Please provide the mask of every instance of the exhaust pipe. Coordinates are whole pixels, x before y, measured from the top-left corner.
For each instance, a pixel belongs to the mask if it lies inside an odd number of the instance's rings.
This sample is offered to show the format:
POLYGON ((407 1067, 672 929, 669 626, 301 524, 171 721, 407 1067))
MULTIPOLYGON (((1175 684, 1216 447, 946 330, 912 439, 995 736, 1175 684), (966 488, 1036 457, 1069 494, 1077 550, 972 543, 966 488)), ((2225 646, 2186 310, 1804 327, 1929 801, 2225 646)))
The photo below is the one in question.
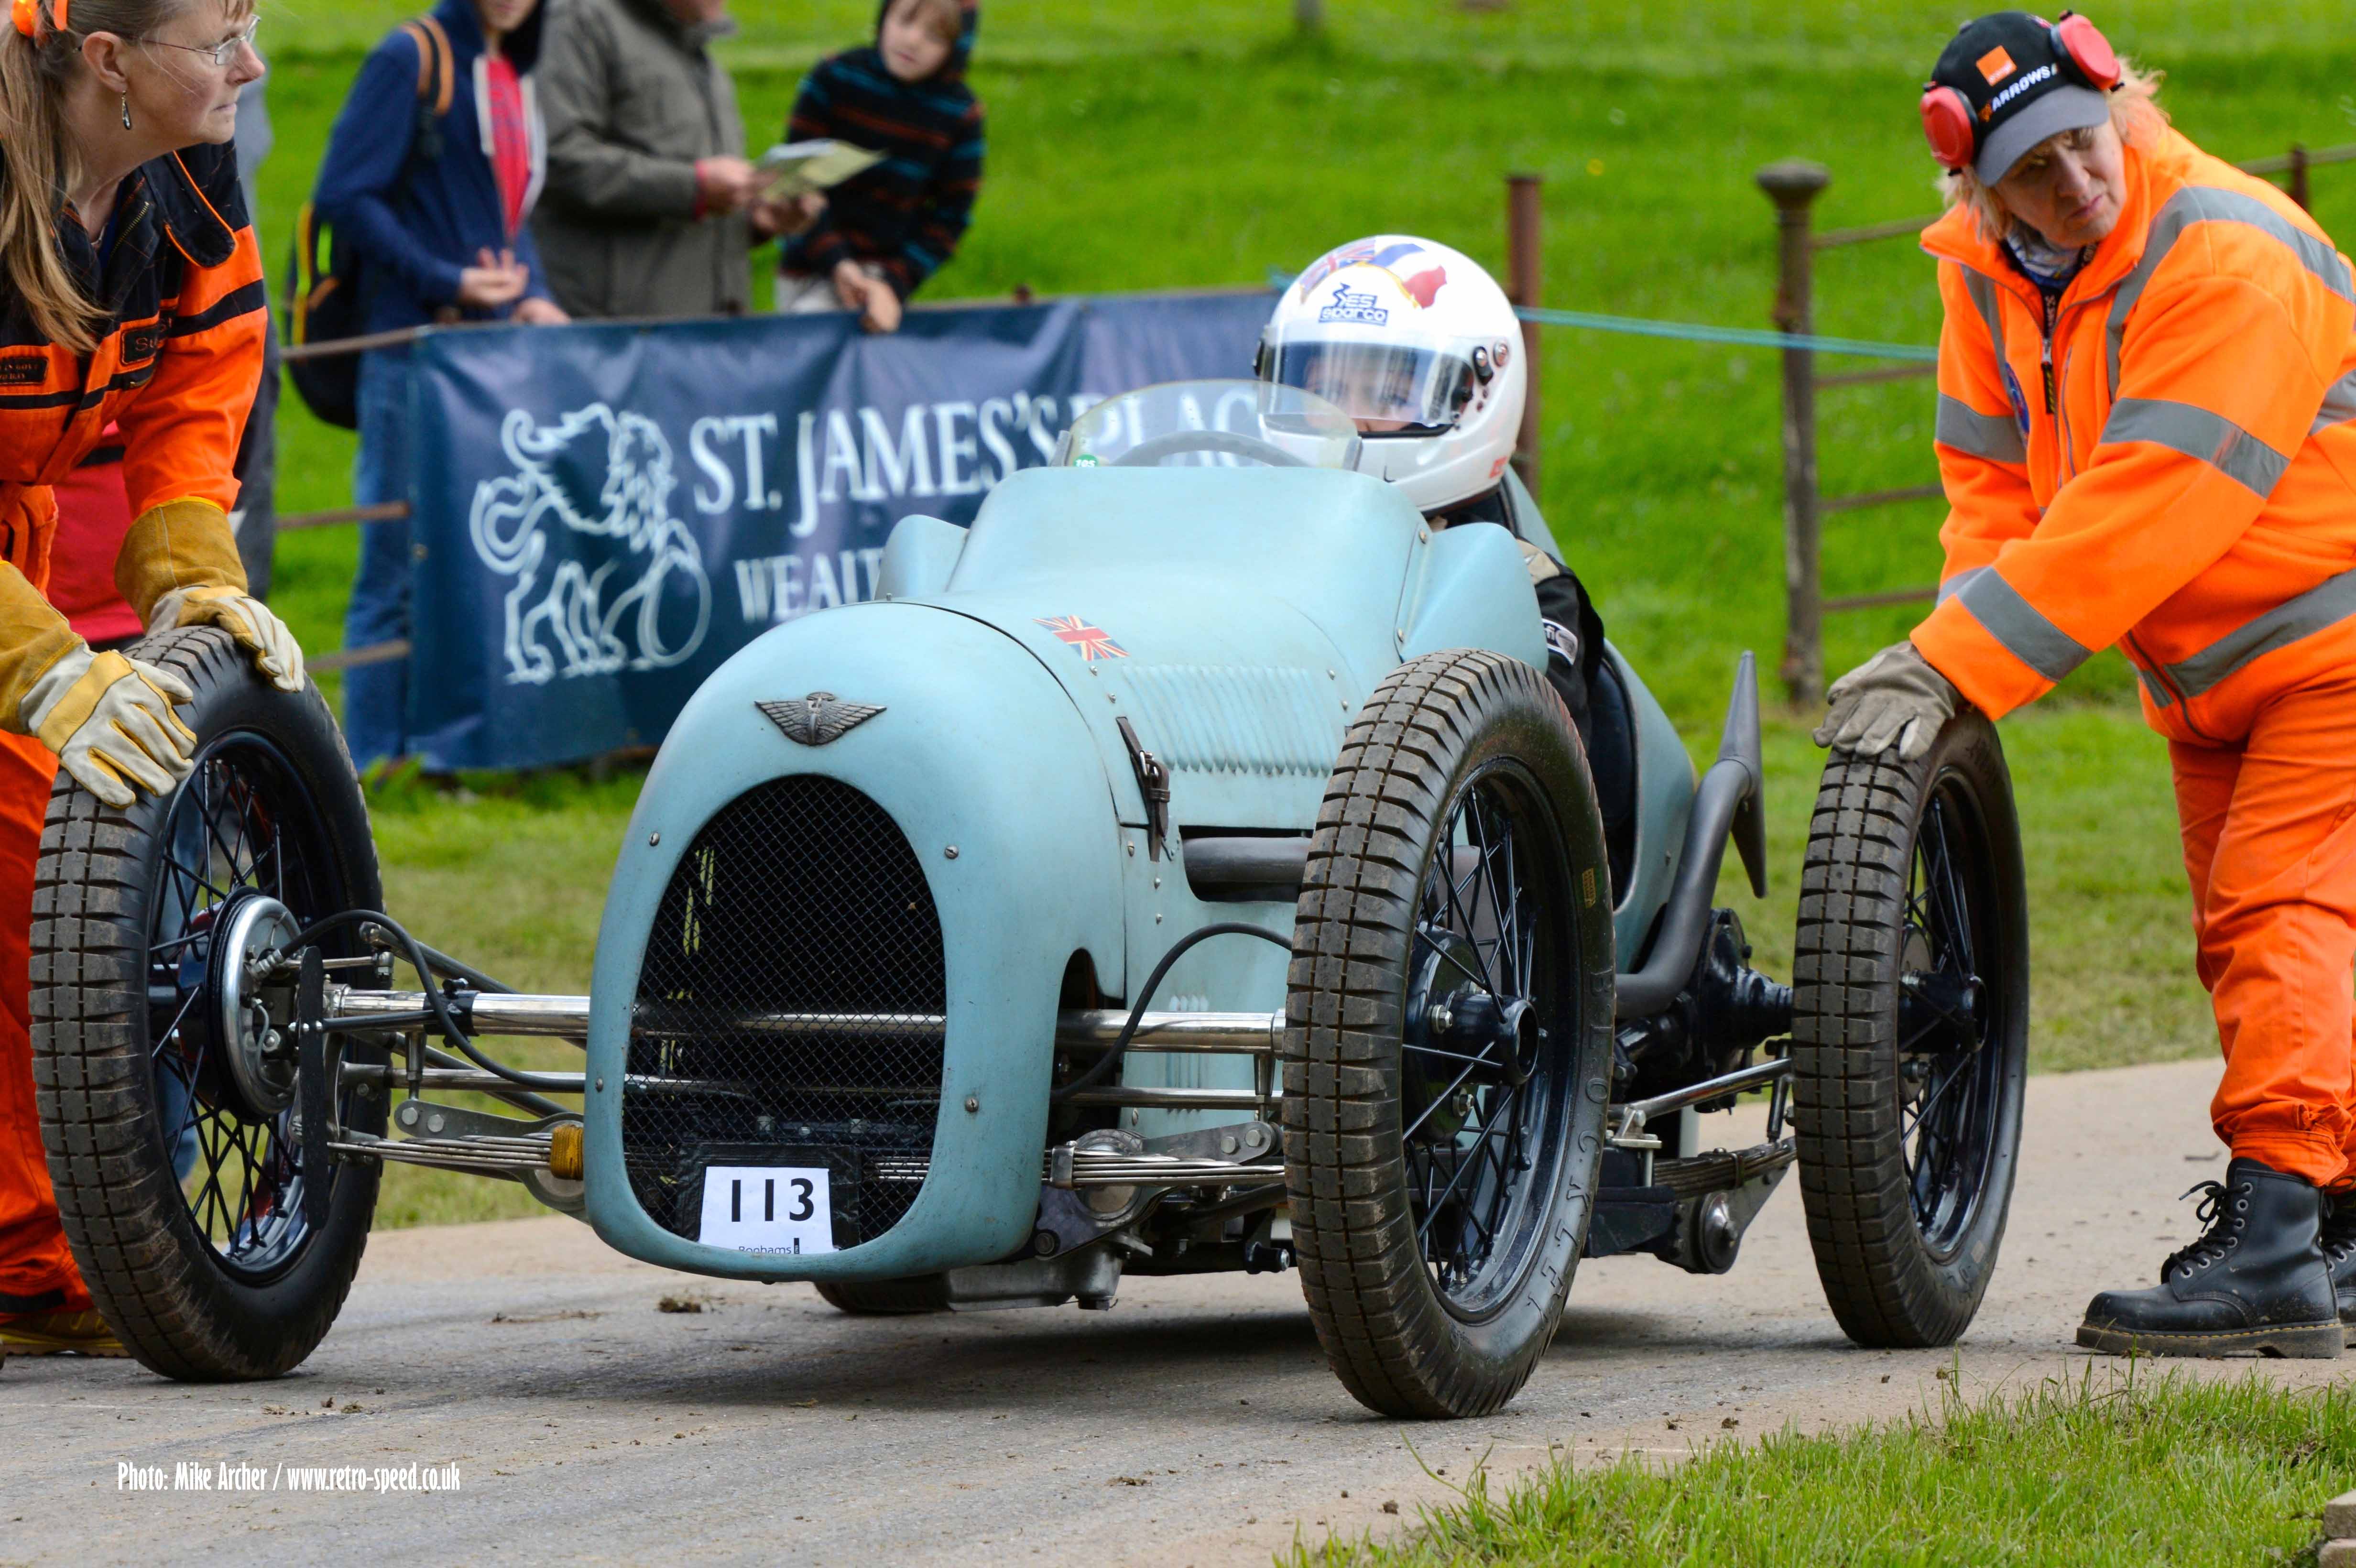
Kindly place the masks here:
POLYGON ((1638 972, 1618 975, 1615 1016, 1621 1019, 1647 1018, 1668 1008, 1693 976, 1708 931, 1725 847, 1730 834, 1757 897, 1767 893, 1763 808, 1763 753, 1754 655, 1746 651, 1740 660, 1718 759, 1704 775, 1694 797, 1678 868, 1649 959, 1638 972))

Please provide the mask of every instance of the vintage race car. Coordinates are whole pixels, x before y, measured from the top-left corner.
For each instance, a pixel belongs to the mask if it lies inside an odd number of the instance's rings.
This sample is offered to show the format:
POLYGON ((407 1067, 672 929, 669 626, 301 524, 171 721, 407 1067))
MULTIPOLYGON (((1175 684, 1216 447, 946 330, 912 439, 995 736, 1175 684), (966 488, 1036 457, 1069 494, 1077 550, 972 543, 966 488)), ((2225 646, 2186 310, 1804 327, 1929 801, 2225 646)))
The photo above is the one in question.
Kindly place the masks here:
POLYGON ((1765 892, 1758 695, 1744 656, 1717 760, 1701 777, 1634 669, 1610 652, 1583 739, 1543 674, 1550 655, 1515 533, 1547 539, 1516 481, 1512 525, 1434 529, 1387 485, 1353 471, 1355 428, 1305 393, 1244 381, 1154 388, 1101 405, 1066 435, 1055 466, 1012 475, 967 529, 911 517, 890 535, 879 597, 781 625, 715 673, 671 729, 618 854, 587 997, 519 996, 385 916, 364 802, 325 703, 268 689, 217 632, 169 632, 145 646, 195 686, 200 765, 177 795, 116 812, 60 779, 44 843, 33 953, 39 1103, 66 1229, 102 1312, 148 1367, 180 1379, 265 1378, 298 1364, 327 1332, 355 1273, 388 1159, 513 1179, 634 1258, 736 1280, 805 1281, 851 1314, 1113 1302, 1124 1275, 1294 1270, 1335 1372, 1367 1406, 1396 1416, 1468 1416, 1508 1401, 1552 1339, 1581 1257, 1644 1251, 1688 1271, 1726 1271, 1752 1217, 1795 1161, 1823 1284, 1841 1326, 1864 1345, 1940 1345, 1970 1322, 1994 1266, 2014 1176, 2027 1043, 2027 929, 2010 784, 1990 725, 1959 717, 1921 764, 1837 756, 1825 774, 1802 876, 1795 990, 1753 971, 1740 922, 1712 902, 1728 839, 1765 892), (1713 1149, 1706 1115, 1756 1090, 1772 1095, 1764 1142, 1713 1149), (583 1048, 578 1072, 520 1072, 479 1041, 551 1036, 583 1048))

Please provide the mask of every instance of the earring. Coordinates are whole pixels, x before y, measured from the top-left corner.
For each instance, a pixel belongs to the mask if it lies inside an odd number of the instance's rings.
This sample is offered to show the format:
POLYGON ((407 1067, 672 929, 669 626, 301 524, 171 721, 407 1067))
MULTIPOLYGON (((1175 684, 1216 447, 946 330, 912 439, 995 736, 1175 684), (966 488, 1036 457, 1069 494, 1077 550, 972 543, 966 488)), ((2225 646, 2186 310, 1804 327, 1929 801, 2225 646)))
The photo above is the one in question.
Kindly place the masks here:
POLYGON ((122 96, 122 122, 123 129, 127 132, 134 128, 126 93, 122 96))

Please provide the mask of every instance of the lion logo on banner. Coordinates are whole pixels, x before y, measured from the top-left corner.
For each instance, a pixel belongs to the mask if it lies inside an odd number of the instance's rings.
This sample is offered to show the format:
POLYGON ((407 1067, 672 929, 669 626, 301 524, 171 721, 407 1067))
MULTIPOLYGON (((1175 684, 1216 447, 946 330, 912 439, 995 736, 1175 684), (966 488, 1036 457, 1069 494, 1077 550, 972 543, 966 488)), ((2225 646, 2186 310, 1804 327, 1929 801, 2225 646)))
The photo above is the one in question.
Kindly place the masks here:
POLYGON ((672 450, 659 428, 638 414, 616 414, 602 402, 542 427, 525 411, 509 411, 501 428, 501 445, 517 473, 477 485, 469 522, 473 542, 482 563, 515 582, 505 597, 504 649, 509 684, 546 684, 560 675, 567 678, 673 667, 696 653, 709 628, 712 592, 695 538, 668 510, 676 483, 672 450), (552 524, 560 524, 573 536, 559 546, 552 524))

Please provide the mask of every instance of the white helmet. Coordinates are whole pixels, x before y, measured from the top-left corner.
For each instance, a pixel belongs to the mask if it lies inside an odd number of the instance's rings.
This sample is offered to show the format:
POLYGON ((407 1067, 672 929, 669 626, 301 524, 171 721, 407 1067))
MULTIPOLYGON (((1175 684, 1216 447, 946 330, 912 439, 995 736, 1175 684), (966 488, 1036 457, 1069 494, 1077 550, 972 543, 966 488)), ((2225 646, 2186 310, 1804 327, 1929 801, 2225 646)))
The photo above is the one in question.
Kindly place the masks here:
POLYGON ((1527 386, 1518 323, 1506 295, 1482 267, 1453 249, 1409 236, 1382 235, 1342 246, 1316 261, 1284 292, 1264 332, 1258 365, 1260 379, 1302 389, 1334 403, 1358 421, 1364 437, 1358 469, 1396 484, 1420 510, 1432 514, 1497 486, 1515 449, 1527 386))

